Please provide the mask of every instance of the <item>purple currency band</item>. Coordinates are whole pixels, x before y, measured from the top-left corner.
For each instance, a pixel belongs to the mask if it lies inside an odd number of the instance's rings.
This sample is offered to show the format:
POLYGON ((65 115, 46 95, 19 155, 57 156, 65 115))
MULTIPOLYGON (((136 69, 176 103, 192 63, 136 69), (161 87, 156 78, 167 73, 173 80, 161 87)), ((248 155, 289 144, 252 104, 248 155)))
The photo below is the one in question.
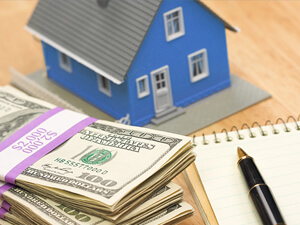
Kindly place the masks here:
POLYGON ((14 185, 12 184, 7 183, 5 184, 4 185, 0 187, 0 197, 2 197, 3 193, 10 189, 14 187, 14 185))
POLYGON ((4 219, 5 221, 5 215, 7 212, 4 208, 0 208, 0 218, 4 219))
POLYGON ((5 140, 0 144, 0 152, 2 151, 12 144, 18 140, 27 133, 33 129, 38 126, 46 120, 64 109, 57 107, 46 112, 22 128, 17 131, 12 135, 5 140))
MULTIPOLYGON (((61 144, 84 128, 98 120, 91 117, 87 117, 70 128, 63 133, 52 141, 43 147, 41 149, 24 160, 7 173, 5 177, 5 181, 12 184, 15 184, 15 180, 17 176, 21 174, 24 170, 34 163, 61 144)), ((0 153, 4 148, 9 146, 22 137, 30 131, 35 128, 43 122, 58 113, 64 109, 57 107, 46 112, 31 122, 15 133, 10 137, 0 144, 0 153)))
POLYGON ((2 208, 3 208, 8 211, 9 211, 11 206, 8 202, 4 201, 2 203, 2 208))

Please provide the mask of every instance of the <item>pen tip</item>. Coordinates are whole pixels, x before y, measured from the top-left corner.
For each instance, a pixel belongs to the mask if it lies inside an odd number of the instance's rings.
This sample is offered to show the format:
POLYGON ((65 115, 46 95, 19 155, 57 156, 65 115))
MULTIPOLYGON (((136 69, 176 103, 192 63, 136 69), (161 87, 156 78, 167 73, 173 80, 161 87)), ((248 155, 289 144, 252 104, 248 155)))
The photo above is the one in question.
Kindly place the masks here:
POLYGON ((248 156, 248 155, 242 148, 238 147, 237 150, 238 158, 242 158, 243 157, 248 156))

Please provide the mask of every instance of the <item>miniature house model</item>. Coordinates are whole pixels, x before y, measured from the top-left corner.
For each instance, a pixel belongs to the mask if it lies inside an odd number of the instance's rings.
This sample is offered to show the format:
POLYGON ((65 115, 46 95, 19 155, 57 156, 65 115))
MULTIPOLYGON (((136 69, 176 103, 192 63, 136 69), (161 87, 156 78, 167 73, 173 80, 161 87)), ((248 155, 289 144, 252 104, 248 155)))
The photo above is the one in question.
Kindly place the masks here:
POLYGON ((76 0, 40 0, 27 26, 28 30, 42 41, 43 48, 48 78, 89 102, 113 117, 119 119, 129 114, 132 125, 140 126, 151 122, 156 123, 179 113, 181 109, 220 90, 230 86, 230 79, 226 40, 225 28, 236 32, 236 28, 227 23, 203 4, 195 0, 76 0))

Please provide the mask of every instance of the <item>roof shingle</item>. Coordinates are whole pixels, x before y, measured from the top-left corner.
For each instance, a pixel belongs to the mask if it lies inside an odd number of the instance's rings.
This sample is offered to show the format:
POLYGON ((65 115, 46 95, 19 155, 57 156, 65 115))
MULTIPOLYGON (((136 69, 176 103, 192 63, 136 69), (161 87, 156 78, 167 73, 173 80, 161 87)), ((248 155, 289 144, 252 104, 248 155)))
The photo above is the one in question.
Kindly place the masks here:
POLYGON ((122 83, 131 64, 149 28, 162 0, 153 0, 149 1, 141 0, 111 0, 106 8, 101 8, 98 4, 96 0, 40 0, 27 26, 27 28, 44 41, 51 40, 59 50, 79 60, 83 64, 89 67, 92 66, 95 71, 117 83, 122 83))
MULTIPOLYGON (((107 7, 103 8, 98 5, 97 0, 40 0, 32 16, 27 25, 27 29, 43 41, 47 43, 103 76, 118 84, 123 82, 130 67, 157 12, 161 3, 164 0, 110 0, 107 7)), ((224 23, 225 27, 236 32, 236 28, 223 20, 199 0, 194 0, 209 11, 222 22, 224 23)))

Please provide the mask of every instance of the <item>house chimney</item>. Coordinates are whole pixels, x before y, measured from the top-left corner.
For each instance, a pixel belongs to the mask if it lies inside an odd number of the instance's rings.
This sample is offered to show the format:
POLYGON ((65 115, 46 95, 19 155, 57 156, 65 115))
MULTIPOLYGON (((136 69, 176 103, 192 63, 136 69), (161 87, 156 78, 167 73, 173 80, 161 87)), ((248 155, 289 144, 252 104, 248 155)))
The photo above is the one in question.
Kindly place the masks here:
POLYGON ((110 0, 97 0, 98 5, 102 8, 106 8, 107 7, 110 0))

